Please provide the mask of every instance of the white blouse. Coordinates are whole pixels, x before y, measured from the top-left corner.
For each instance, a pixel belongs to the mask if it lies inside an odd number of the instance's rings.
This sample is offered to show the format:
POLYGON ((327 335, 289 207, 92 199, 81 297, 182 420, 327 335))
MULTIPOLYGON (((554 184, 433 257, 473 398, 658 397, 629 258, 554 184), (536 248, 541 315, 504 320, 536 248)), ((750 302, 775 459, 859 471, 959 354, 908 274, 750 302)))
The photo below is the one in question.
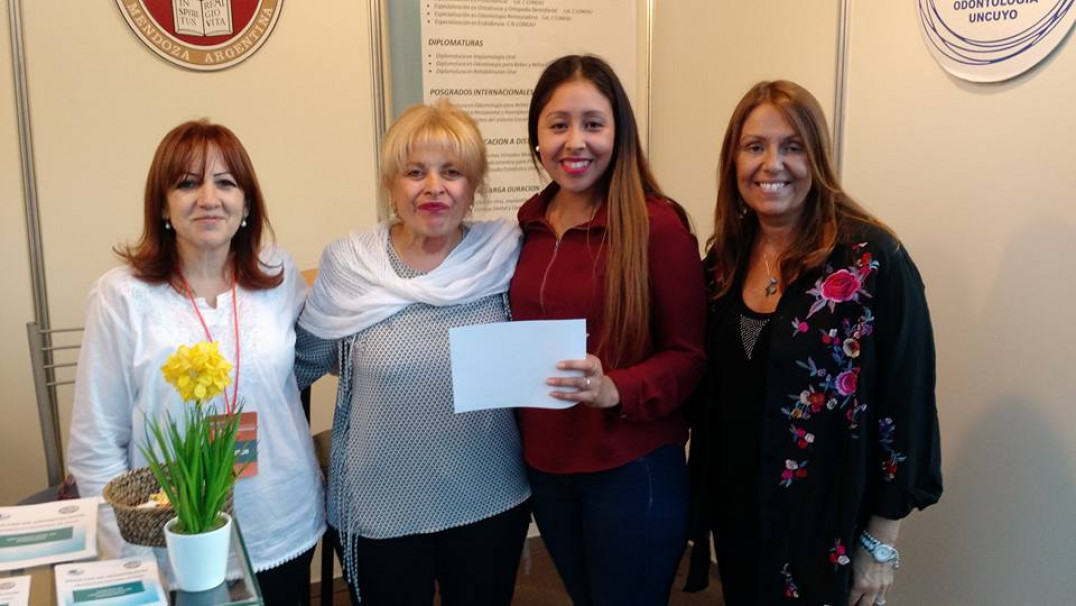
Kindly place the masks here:
MULTIPOLYGON (((67 465, 83 496, 100 495, 106 482, 125 471, 146 465, 138 446, 146 443, 146 418, 163 419, 166 412, 181 420, 183 404, 173 387, 165 381, 160 368, 180 344, 190 345, 205 340, 205 332, 189 298, 165 284, 150 284, 135 278, 128 266, 110 270, 95 283, 87 299, 85 328, 78 366, 67 465)), ((284 266, 284 282, 276 288, 254 291, 237 288, 241 363, 238 393, 244 412, 257 412, 257 476, 237 480, 233 506, 255 571, 261 571, 291 560, 312 547, 325 530, 323 484, 294 375, 295 322, 305 300, 306 286, 289 255, 280 249, 268 248, 262 253, 262 261, 272 267, 284 266)), ((199 298, 197 306, 222 354, 235 363, 235 333, 231 290, 218 296, 215 309, 199 298)), ((101 509, 99 529, 103 551, 112 558, 134 550, 120 538, 109 506, 101 509)))

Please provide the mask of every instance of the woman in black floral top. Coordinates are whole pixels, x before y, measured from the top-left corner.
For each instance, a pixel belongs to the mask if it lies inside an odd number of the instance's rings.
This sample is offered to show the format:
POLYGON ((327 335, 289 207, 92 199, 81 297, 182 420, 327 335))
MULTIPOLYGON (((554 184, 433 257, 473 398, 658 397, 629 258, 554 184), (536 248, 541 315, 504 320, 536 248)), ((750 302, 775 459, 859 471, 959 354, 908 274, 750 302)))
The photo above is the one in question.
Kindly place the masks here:
POLYGON ((934 504, 941 495, 940 448, 935 399, 935 355, 929 315, 919 272, 894 233, 841 191, 832 165, 826 123, 819 103, 808 91, 789 81, 774 81, 755 85, 735 108, 722 147, 715 226, 705 263, 711 298, 707 340, 710 364, 707 382, 697 402, 691 453, 697 524, 696 558, 689 589, 704 582, 704 566, 709 557, 705 535, 713 531, 725 598, 728 605, 793 603, 832 606, 884 604, 900 560, 896 545, 900 520, 913 510, 934 504))

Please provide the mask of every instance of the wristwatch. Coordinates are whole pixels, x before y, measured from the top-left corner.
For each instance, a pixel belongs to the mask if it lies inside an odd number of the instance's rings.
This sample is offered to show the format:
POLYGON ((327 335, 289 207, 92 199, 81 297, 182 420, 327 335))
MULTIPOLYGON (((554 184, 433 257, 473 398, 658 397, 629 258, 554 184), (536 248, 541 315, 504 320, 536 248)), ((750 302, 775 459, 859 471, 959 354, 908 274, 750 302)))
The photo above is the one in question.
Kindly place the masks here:
POLYGON ((873 558, 877 563, 891 563, 895 569, 900 567, 900 558, 899 551, 893 546, 882 542, 865 530, 861 530, 858 539, 860 544, 873 558))

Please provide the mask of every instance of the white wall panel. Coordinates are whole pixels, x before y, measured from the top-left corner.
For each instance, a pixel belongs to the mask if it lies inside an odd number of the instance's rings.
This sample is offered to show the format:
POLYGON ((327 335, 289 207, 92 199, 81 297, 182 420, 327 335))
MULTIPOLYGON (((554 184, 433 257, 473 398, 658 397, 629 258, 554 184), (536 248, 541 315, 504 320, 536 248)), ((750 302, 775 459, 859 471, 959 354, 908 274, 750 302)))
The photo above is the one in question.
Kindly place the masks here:
POLYGON ((5 345, 0 351, 0 385, 4 386, 0 409, 3 419, 0 423, 0 442, 3 446, 4 462, 0 467, 0 504, 10 504, 46 485, 46 475, 41 437, 30 370, 25 324, 34 319, 21 178, 18 126, 13 82, 11 48, 6 10, 0 28, 0 259, 0 281, 6 290, 0 300, 0 341, 5 345))
POLYGON ((1004 84, 974 85, 948 76, 931 58, 920 36, 914 1, 857 3, 853 12, 845 168, 847 188, 897 230, 918 263, 927 284, 938 348, 938 399, 942 428, 946 492, 939 505, 911 518, 902 532, 903 563, 892 602, 903 604, 1069 604, 1076 593, 1069 552, 1076 539, 1076 441, 1073 437, 1072 400, 1076 379, 1071 358, 1076 331, 1066 312, 1076 294, 1076 268, 1070 243, 1076 241, 1075 170, 1076 153, 1076 49, 1069 40, 1037 70, 1004 84))
POLYGON ((650 158, 660 185, 691 213, 700 241, 710 236, 716 189, 716 170, 721 142, 728 120, 737 102, 750 87, 761 80, 790 79, 806 87, 819 99, 831 120, 834 96, 838 8, 838 0, 743 2, 690 1, 672 0, 656 2, 654 19, 651 110, 652 128, 650 158))

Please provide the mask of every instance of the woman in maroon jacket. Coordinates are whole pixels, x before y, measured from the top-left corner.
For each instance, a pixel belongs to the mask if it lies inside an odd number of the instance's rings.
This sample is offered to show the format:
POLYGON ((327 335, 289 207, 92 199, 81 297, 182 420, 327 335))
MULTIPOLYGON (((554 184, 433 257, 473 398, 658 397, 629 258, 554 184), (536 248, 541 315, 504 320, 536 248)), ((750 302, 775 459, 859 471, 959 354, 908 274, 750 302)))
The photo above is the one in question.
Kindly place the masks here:
POLYGON ((579 404, 566 410, 522 409, 519 415, 534 500, 534 513, 545 542, 576 605, 665 604, 686 540, 688 494, 683 447, 688 431, 679 407, 697 385, 704 369, 705 295, 697 244, 681 206, 663 196, 642 153, 633 112, 619 80, 606 62, 591 56, 565 56, 550 64, 539 79, 530 102, 528 130, 534 156, 553 180, 547 188, 523 205, 518 216, 526 238, 509 295, 515 320, 586 318, 589 336, 587 359, 562 361, 558 368, 580 370, 583 376, 548 379, 555 397, 579 404))

